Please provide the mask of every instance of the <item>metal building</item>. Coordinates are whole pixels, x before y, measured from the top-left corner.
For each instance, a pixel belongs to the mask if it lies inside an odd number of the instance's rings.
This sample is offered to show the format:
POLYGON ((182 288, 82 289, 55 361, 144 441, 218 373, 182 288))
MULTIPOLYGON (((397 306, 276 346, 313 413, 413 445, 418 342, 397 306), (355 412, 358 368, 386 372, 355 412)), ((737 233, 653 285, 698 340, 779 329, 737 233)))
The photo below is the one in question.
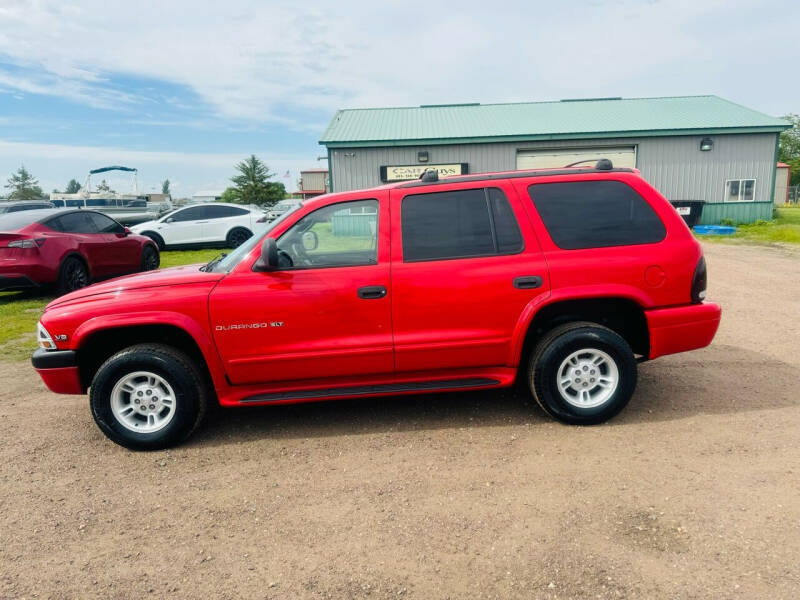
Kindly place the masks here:
POLYGON ((435 168, 443 175, 553 167, 605 157, 618 166, 635 167, 670 200, 701 200, 706 202, 700 222, 717 223, 724 218, 743 223, 771 218, 776 178, 778 133, 790 127, 788 123, 715 96, 690 96, 634 99, 608 98, 529 103, 432 105, 404 108, 346 109, 337 112, 319 142, 328 149, 331 191, 353 190, 416 177, 426 168, 435 168))

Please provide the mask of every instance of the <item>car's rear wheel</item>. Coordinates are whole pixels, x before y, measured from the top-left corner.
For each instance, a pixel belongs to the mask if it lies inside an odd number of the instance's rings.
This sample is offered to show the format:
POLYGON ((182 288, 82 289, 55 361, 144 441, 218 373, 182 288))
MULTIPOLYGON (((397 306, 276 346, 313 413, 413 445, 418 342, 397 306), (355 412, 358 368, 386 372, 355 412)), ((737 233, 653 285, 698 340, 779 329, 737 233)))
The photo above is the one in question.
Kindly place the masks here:
POLYGON ((62 264, 59 271, 58 286, 59 292, 64 293, 71 292, 84 287, 89 284, 89 274, 86 265, 81 259, 74 256, 70 256, 65 259, 62 264))
POLYGON ((236 248, 249 239, 252 235, 251 231, 242 227, 231 229, 226 238, 226 245, 231 248, 236 248))
POLYGON ((184 441, 199 425, 206 411, 208 391, 204 379, 196 365, 187 355, 172 347, 158 344, 139 344, 120 351, 103 363, 95 375, 90 388, 90 405, 95 422, 106 436, 117 444, 135 450, 154 450, 168 447, 184 441))
POLYGON ((528 378, 531 391, 543 410, 559 421, 572 424, 595 424, 608 420, 620 412, 628 403, 635 389, 637 380, 637 367, 634 355, 626 340, 610 329, 591 322, 575 322, 556 327, 542 337, 532 354, 528 369, 528 378))
POLYGON ((151 245, 147 245, 142 249, 141 266, 141 271, 149 271, 158 269, 160 262, 160 256, 158 251, 151 245))

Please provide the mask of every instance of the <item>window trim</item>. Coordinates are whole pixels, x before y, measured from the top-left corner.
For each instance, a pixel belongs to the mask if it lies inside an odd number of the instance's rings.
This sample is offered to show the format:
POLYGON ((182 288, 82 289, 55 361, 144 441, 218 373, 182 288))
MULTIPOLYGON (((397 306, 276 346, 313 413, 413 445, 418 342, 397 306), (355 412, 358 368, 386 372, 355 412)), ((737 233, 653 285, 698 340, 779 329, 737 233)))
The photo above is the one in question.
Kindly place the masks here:
POLYGON ((350 203, 358 202, 373 201, 377 203, 376 221, 375 236, 375 262, 352 265, 327 265, 295 266, 277 269, 275 272, 300 271, 320 269, 366 267, 375 267, 381 264, 379 259, 380 249, 380 199, 376 198, 362 198, 345 200, 324 205, 309 212, 298 219, 275 239, 277 245, 281 238, 288 234, 300 221, 318 211, 326 209, 333 206, 350 203))
POLYGON ((419 192, 405 195, 401 200, 400 231, 400 244, 403 263, 437 262, 455 260, 498 257, 503 256, 513 256, 523 253, 526 248, 525 238, 517 215, 506 191, 497 186, 482 186, 474 188, 460 188, 449 190, 439 190, 431 192, 419 192), (491 254, 478 254, 431 258, 411 259, 406 258, 403 234, 404 230, 402 220, 403 205, 406 199, 415 196, 470 191, 483 190, 485 205, 488 215, 492 241, 495 252, 491 254), (500 252, 495 221, 489 196, 489 189, 497 189, 502 193, 509 205, 520 236, 521 243, 518 250, 511 252, 500 252))
POLYGON ((732 204, 741 203, 748 203, 757 202, 756 197, 756 192, 757 178, 751 177, 744 178, 740 178, 726 179, 723 194, 723 203, 728 203, 732 204), (742 199, 743 181, 753 181, 753 191, 751 200, 742 199), (728 194, 729 184, 734 181, 739 182, 739 191, 737 200, 730 200, 728 194))

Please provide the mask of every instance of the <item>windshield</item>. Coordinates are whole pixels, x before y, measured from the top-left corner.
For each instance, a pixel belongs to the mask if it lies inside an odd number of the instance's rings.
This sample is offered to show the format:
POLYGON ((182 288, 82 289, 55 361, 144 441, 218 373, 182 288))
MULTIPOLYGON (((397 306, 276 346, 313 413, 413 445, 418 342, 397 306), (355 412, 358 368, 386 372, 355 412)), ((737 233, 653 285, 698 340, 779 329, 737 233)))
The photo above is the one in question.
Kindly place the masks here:
POLYGON ((267 233, 268 233, 300 207, 301 206, 297 205, 290 208, 273 221, 267 224, 262 228, 255 231, 253 235, 246 241, 218 262, 212 265, 210 269, 205 269, 211 272, 228 272, 236 266, 242 258, 248 254, 253 248, 261 243, 267 233))

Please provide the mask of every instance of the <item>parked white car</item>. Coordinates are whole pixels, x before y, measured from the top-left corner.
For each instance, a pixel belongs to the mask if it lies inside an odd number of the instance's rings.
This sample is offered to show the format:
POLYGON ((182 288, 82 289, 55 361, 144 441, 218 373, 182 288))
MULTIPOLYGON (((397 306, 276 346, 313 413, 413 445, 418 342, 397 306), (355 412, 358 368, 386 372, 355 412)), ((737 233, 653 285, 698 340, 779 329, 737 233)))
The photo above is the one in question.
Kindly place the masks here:
POLYGON ((272 221, 288 211, 302 205, 302 202, 298 199, 286 199, 278 202, 267 211, 267 220, 272 221))
POLYGON ((130 227, 132 232, 150 237, 162 249, 166 247, 184 246, 219 245, 235 248, 252 236, 253 232, 268 221, 264 211, 254 206, 245 206, 222 203, 205 203, 187 206, 171 212, 156 220, 149 221, 130 227))

